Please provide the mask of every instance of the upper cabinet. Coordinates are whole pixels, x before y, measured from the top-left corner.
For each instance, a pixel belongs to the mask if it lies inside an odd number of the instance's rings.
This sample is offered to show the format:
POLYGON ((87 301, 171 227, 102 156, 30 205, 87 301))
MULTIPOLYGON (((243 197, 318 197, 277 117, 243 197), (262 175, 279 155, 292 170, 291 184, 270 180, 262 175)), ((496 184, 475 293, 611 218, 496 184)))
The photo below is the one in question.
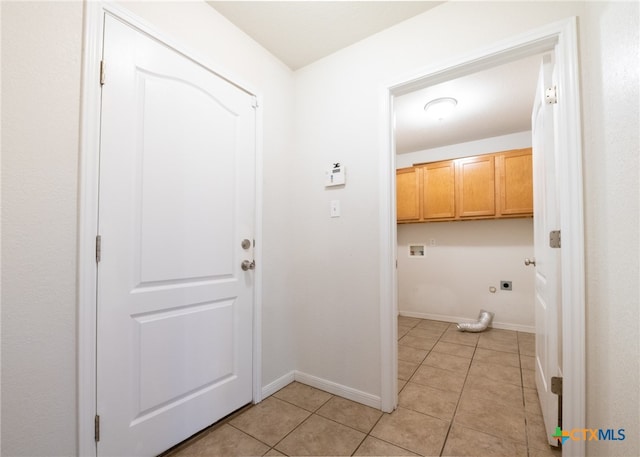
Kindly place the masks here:
POLYGON ((458 159, 422 164, 413 167, 397 170, 397 219, 400 223, 533 216, 531 148, 458 159))
POLYGON ((421 207, 422 211, 421 215, 423 219, 429 219, 433 220, 454 218, 456 213, 455 196, 455 164, 449 161, 426 164, 420 167, 422 174, 422 202, 421 207))
POLYGON ((495 181, 495 157, 492 155, 484 155, 482 156, 460 159, 456 159, 457 175, 457 188, 456 195, 458 203, 458 209, 457 216, 463 218, 485 216, 496 216, 495 181))
POLYGON ((411 167, 397 170, 396 175, 397 218, 398 222, 416 222, 420 220, 420 184, 421 170, 415 167, 411 167))
POLYGON ((531 148, 501 153, 496 156, 496 172, 498 179, 498 190, 497 194, 499 199, 501 215, 533 215, 533 188, 532 157, 531 148))

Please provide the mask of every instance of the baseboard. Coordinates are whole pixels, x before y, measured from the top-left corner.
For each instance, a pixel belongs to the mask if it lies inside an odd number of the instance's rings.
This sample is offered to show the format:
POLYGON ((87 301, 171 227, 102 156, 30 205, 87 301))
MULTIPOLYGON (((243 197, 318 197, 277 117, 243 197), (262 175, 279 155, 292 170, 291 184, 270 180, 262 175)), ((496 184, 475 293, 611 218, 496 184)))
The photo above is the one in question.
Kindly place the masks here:
MULTIPOLYGON (((469 322, 474 322, 475 319, 464 318, 455 316, 450 316, 437 314, 423 313, 408 311, 398 311, 401 316, 442 321, 454 323, 469 322)), ((501 329, 530 333, 535 333, 535 327, 531 326, 493 321, 491 327, 501 329)))
POLYGON ((330 393, 377 409, 381 409, 381 401, 380 397, 364 392, 324 379, 298 371, 295 371, 294 377, 296 381, 319 389, 330 393))
POLYGON ((321 378, 298 371, 292 371, 270 383, 262 388, 262 398, 264 399, 290 384, 291 382, 296 381, 327 392, 377 409, 381 409, 381 401, 380 397, 364 392, 321 378))
POLYGON ((288 373, 270 383, 262 388, 262 399, 264 399, 286 386, 295 380, 295 370, 288 373))

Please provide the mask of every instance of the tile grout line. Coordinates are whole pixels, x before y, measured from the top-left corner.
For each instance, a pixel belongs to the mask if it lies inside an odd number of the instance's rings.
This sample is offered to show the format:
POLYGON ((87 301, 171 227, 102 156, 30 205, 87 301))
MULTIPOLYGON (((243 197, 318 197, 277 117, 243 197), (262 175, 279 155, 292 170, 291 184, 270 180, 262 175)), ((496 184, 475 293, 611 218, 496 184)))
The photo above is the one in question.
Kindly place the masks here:
MULTIPOLYGON (((478 343, 476 342, 473 348, 473 353, 470 360, 469 365, 466 372, 464 381, 461 389, 458 394, 458 398, 450 421, 445 436, 439 455, 442 455, 448 439, 450 431, 452 427, 453 423, 462 395, 469 373, 471 364, 475 355, 478 343)), ((451 327, 451 323, 449 326, 443 329, 440 335, 437 339, 435 343, 429 351, 427 355, 412 374, 410 379, 406 381, 405 385, 401 391, 402 391, 411 380, 415 373, 419 367, 433 351, 433 348, 440 342, 446 342, 441 340, 442 338, 451 327)), ((448 356, 454 356, 456 355, 445 353, 441 353, 448 356)), ((430 417, 435 417, 428 414, 424 414, 430 417)), ((450 344, 460 344, 458 343, 447 343, 450 344)), ((472 347, 467 345, 462 345, 465 346, 472 347)), ((452 371, 451 369, 446 371, 452 371)), ((437 419, 442 419, 438 417, 437 419)))
POLYGON ((287 433, 278 441, 273 445, 273 449, 274 449, 278 452, 282 453, 286 455, 283 451, 276 449, 276 446, 283 442, 285 439, 301 426, 311 418, 314 414, 312 411, 306 418, 287 433))
MULTIPOLYGON (((458 398, 450 421, 449 422, 445 436, 439 453, 440 457, 444 451, 453 423, 462 395, 469 373, 470 369, 477 347, 477 340, 476 343, 473 347, 473 353, 469 363, 469 367, 467 369, 462 387, 458 394, 458 398)), ((451 323, 445 328, 443 329, 440 335, 423 360, 413 372, 408 380, 406 380, 405 384, 398 394, 399 395, 409 383, 426 358, 433 352, 433 348, 440 342, 442 338, 451 327, 451 323)), ((430 417, 435 417, 428 414, 421 413, 417 411, 419 414, 423 414, 430 417)), ((452 354, 442 353, 449 356, 455 356, 452 354)), ((439 417, 435 419, 443 420, 439 417)), ((457 343, 448 343, 451 344, 459 344, 457 343)))
POLYGON ((456 403, 445 437, 440 450, 439 456, 442 456, 446 447, 446 446, 456 415, 464 390, 471 369, 471 365, 475 356, 478 342, 476 340, 476 346, 475 344, 474 349, 465 378, 456 403))
MULTIPOLYGON (((366 433, 364 438, 352 453, 351 456, 354 456, 355 454, 360 448, 364 442, 370 435, 371 432, 376 426, 384 416, 385 412, 384 414, 383 412, 370 429, 369 432, 366 433)), ((376 437, 371 436, 374 438, 376 437)))
POLYGON ((528 418, 526 410, 525 394, 524 387, 524 378, 522 370, 523 369, 522 364, 522 359, 520 351, 520 337, 519 332, 516 332, 516 336, 518 349, 518 357, 520 368, 520 375, 522 387, 522 395, 523 407, 525 422, 525 440, 527 456, 529 457, 531 454, 529 443, 528 424, 528 418))
POLYGON ((361 430, 346 424, 337 421, 329 417, 321 415, 318 411, 333 398, 338 396, 332 394, 332 397, 326 401, 314 411, 302 422, 291 431, 269 450, 273 449, 279 452, 283 452, 276 449, 275 447, 287 437, 313 416, 316 416, 334 423, 338 425, 343 426, 363 434, 364 436, 358 445, 350 455, 353 456, 363 444, 367 437, 371 437, 411 452, 410 450, 403 448, 371 435, 371 432, 386 413, 382 413, 376 421, 370 428, 368 432, 364 432, 361 430))
MULTIPOLYGON (((284 454, 284 452, 274 448, 279 444, 311 418, 316 412, 330 400, 336 395, 330 394, 329 393, 330 397, 313 411, 308 410, 292 403, 286 400, 284 400, 278 397, 274 397, 279 400, 301 409, 305 411, 311 413, 306 418, 291 430, 287 433, 278 441, 274 444, 272 448, 279 452, 284 454)), ((272 396, 275 396, 276 391, 272 396)), ((316 390, 321 390, 320 388, 316 390)), ((287 387, 285 386, 283 389, 287 387)))
POLYGON ((226 425, 228 425, 238 431, 259 442, 263 444, 269 448, 266 452, 265 455, 270 450, 274 448, 274 447, 265 442, 251 434, 246 431, 243 430, 234 425, 227 421, 226 425))
MULTIPOLYGON (((469 368, 465 376, 465 380, 461 389, 451 421, 441 450, 441 455, 444 451, 449 435, 463 394, 470 374, 470 369, 477 354, 477 349, 479 348, 480 338, 478 339, 473 347, 473 353, 470 362, 469 368)), ((518 367, 520 370, 520 390, 521 388, 523 414, 526 420, 526 413, 524 409, 524 384, 520 354, 520 347, 519 343, 518 332, 514 332, 516 333, 517 352, 518 358, 518 367)), ((525 423, 525 451, 529 456, 528 438, 526 428, 526 422, 525 423)), ((446 329, 438 339, 434 347, 440 342, 442 337, 446 334, 446 329)), ((496 351, 501 352, 509 353, 508 351, 496 351)), ((411 382, 411 377, 406 383, 411 382)), ((433 347, 432 349, 429 353, 433 352, 433 347)), ((517 445, 519 443, 515 442, 513 443, 517 445)), ((450 343, 453 344, 461 344, 459 343, 450 343)), ((447 354, 452 356, 455 354, 447 354)))
MULTIPOLYGON (((527 416, 525 406, 525 400, 524 396, 525 392, 524 380, 523 376, 521 355, 520 348, 520 340, 519 336, 520 332, 516 331, 512 331, 516 334, 516 345, 517 349, 515 354, 518 356, 518 367, 519 371, 520 387, 522 402, 521 406, 523 415, 525 420, 524 425, 525 425, 524 432, 524 444, 526 455, 531 455, 528 438, 527 423, 527 416)), ((482 348, 507 354, 513 354, 513 353, 496 349, 482 348)), ((514 440, 506 439, 511 443, 522 446, 522 443, 514 440)), ((484 362, 488 364, 493 362, 484 362)), ((488 432, 482 432, 489 434, 488 432)))
MULTIPOLYGON (((244 408, 233 413, 217 423, 198 433, 199 437, 193 440, 192 444, 194 444, 206 435, 227 424, 233 429, 241 432, 241 434, 254 439, 268 448, 265 454, 273 451, 282 452, 275 448, 306 423, 313 416, 327 420, 335 424, 363 434, 363 436, 355 448, 350 455, 355 455, 362 447, 368 437, 409 452, 416 452, 401 446, 375 436, 372 433, 386 415, 390 415, 393 413, 382 413, 374 422, 372 426, 368 428, 368 433, 349 425, 338 421, 320 414, 319 411, 335 397, 342 398, 342 397, 326 392, 329 397, 312 410, 304 408, 288 400, 283 399, 273 395, 275 399, 300 409, 308 414, 301 422, 294 427, 272 446, 257 438, 245 431, 230 423, 230 421, 257 406, 255 405, 248 405, 244 408)), ((435 340, 435 342, 422 358, 407 380, 402 380, 406 383, 397 393, 398 397, 416 374, 417 370, 422 366, 427 366, 423 364, 431 354, 436 353, 448 357, 460 357, 459 355, 436 351, 433 350, 438 344, 443 343, 472 347, 473 349, 460 391, 458 392, 458 396, 438 455, 442 456, 446 448, 448 441, 451 437, 451 433, 455 419, 461 403, 461 397, 470 386, 468 383, 470 379, 470 369, 479 354, 481 335, 475 340, 474 346, 458 342, 442 341, 453 327, 453 324, 448 323, 448 326, 443 329, 435 340)), ((525 455, 532 456, 535 454, 535 449, 529 447, 529 437, 527 427, 529 423, 529 416, 526 411, 526 406, 524 380, 523 355, 521 352, 521 344, 525 344, 525 339, 521 337, 520 332, 516 332, 516 338, 521 395, 523 414, 525 421, 524 439, 525 451, 525 455)), ((421 329, 421 323, 431 321, 427 319, 419 319, 410 329, 421 329)), ((169 454, 165 454, 166 457, 186 448, 179 445, 169 454)), ((441 418, 417 411, 416 412, 420 414, 442 420, 441 418)), ((487 434, 487 432, 477 430, 473 427, 466 427, 471 430, 475 430, 487 434)), ((309 386, 322 392, 326 391, 309 386)), ((489 338, 484 343, 490 343, 489 338)), ((529 341, 526 341, 528 350, 529 341)), ((428 330, 428 326, 422 329, 428 330)), ((454 372, 456 370, 445 370, 454 372)), ((520 444, 515 441, 514 444, 520 444)))

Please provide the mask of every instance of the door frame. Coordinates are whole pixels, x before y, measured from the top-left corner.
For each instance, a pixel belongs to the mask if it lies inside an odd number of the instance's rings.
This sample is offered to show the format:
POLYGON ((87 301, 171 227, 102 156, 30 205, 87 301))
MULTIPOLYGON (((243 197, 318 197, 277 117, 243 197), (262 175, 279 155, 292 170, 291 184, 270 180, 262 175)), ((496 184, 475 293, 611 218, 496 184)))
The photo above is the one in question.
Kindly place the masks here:
MULTIPOLYGON (((95 260, 95 241, 98 228, 98 196, 101 104, 100 67, 103 46, 104 16, 108 14, 158 41, 243 91, 256 98, 256 136, 255 159, 256 174, 255 199, 255 240, 254 257, 257 264, 262 265, 262 205, 263 163, 262 136, 263 128, 262 95, 217 63, 213 69, 200 54, 189 49, 124 8, 107 1, 103 2, 89 2, 84 3, 84 13, 81 122, 80 129, 81 137, 80 144, 77 267, 77 441, 78 455, 87 456, 98 454, 94 436, 94 420, 97 413, 96 370, 97 365, 96 348, 97 327, 96 329, 97 266, 95 260)), ((252 381, 253 403, 262 401, 262 272, 258 267, 254 272, 253 321, 253 368, 252 381)), ((108 79, 108 66, 106 72, 108 79)))
MULTIPOLYGON (((380 91, 380 147, 379 151, 380 189, 380 294, 381 350, 381 406, 384 411, 391 412, 397 405, 397 272, 396 268, 397 244, 395 180, 395 148, 393 106, 393 97, 525 57, 555 49, 555 53, 559 84, 563 89, 558 106, 558 126, 556 150, 565 152, 559 158, 558 178, 559 210, 563 216, 561 226, 563 242, 561 250, 563 388, 563 424, 568 428, 584 428, 586 420, 585 399, 585 296, 584 229, 581 118, 579 82, 579 61, 576 17, 570 17, 505 40, 467 55, 446 61, 384 86, 380 91)), ((578 441, 563 450, 563 455, 570 456, 584 455, 585 442, 578 441)))

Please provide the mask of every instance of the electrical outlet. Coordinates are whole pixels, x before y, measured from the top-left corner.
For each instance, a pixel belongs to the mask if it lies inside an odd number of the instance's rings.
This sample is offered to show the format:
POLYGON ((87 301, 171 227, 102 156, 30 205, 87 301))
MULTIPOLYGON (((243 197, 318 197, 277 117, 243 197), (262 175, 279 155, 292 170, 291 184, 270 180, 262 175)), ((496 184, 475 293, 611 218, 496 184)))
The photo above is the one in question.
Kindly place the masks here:
POLYGON ((511 291, 512 289, 512 283, 511 281, 507 281, 503 280, 501 281, 500 282, 500 289, 503 290, 511 291))

